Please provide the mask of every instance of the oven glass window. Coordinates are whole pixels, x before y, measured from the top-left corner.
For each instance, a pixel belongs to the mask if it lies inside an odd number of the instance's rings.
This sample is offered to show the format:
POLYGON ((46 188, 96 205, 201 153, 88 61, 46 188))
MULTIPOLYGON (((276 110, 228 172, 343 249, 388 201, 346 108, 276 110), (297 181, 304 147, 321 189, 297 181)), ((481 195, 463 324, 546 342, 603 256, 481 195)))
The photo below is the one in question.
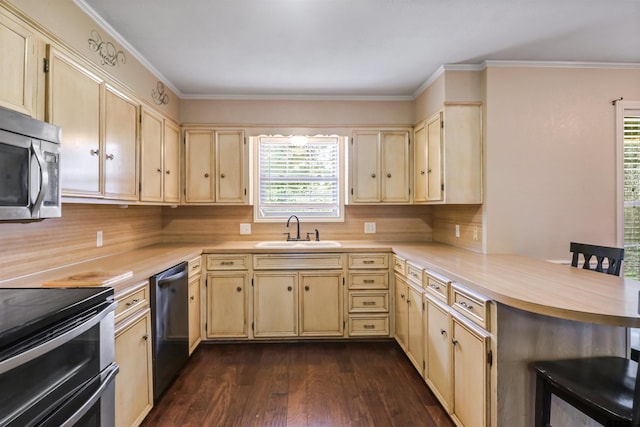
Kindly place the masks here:
POLYGON ((53 350, 33 360, 8 371, 0 375, 0 425, 23 426, 40 419, 48 414, 76 391, 100 373, 100 328, 98 324, 74 339, 53 350))
POLYGON ((28 178, 28 173, 30 154, 29 149, 6 144, 0 143, 0 206, 7 206, 25 207, 29 205, 28 178))

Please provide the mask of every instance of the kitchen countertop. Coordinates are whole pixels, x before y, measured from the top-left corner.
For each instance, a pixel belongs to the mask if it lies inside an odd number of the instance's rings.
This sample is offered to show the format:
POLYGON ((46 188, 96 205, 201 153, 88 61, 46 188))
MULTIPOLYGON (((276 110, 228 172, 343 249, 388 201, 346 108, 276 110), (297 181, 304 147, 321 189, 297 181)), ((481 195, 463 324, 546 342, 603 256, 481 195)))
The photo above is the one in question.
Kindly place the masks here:
POLYGON ((632 280, 516 255, 487 255, 436 243, 427 243, 356 241, 341 241, 342 247, 311 249, 254 248, 256 242, 247 241, 187 244, 161 244, 58 268, 15 279, 0 282, 0 287, 39 287, 44 282, 90 271, 133 271, 132 276, 112 285, 117 294, 180 262, 194 258, 203 253, 290 253, 313 252, 362 252, 391 251, 429 270, 442 275, 502 304, 535 313, 571 320, 618 326, 640 327, 640 316, 638 312, 638 297, 640 293, 640 282, 632 280))

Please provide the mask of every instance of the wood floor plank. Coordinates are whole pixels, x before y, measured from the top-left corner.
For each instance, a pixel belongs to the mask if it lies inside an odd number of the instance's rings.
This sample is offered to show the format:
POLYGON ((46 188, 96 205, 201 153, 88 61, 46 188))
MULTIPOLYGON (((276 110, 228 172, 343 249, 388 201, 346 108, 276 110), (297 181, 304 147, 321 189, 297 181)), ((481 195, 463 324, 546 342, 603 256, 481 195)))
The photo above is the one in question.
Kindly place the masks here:
POLYGON ((161 398, 143 423, 142 427, 206 426, 307 427, 330 426, 370 427, 415 426, 453 427, 453 423, 395 342, 389 341, 314 341, 278 343, 266 342, 201 344, 178 377, 161 398))

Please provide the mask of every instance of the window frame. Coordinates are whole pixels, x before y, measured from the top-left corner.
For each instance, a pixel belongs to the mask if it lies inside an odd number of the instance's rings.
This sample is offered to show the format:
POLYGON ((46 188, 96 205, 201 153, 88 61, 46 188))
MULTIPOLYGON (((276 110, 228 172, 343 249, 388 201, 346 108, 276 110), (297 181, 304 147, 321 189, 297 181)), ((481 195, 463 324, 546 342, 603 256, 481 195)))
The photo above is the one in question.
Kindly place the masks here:
POLYGON ((346 150, 348 138, 349 137, 335 134, 327 135, 285 135, 259 134, 261 135, 251 136, 250 140, 253 156, 253 182, 254 186, 253 197, 253 204, 254 222, 259 223, 267 223, 284 222, 292 215, 296 215, 300 221, 304 221, 317 223, 332 222, 345 222, 345 189, 347 184, 345 167, 346 161, 346 150), (337 206, 339 213, 337 217, 328 217, 308 216, 303 213, 298 212, 294 212, 280 216, 265 216, 261 215, 260 192, 261 192, 260 181, 260 138, 290 138, 303 136, 310 139, 317 138, 336 138, 338 145, 337 149, 338 161, 337 206))

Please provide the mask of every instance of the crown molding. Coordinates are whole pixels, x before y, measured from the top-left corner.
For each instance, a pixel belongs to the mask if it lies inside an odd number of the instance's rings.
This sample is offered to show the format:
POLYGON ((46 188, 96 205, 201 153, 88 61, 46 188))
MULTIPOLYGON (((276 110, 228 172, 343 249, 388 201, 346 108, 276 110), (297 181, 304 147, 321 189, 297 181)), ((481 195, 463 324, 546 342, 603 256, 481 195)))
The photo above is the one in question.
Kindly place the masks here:
POLYGON ((187 100, 280 100, 313 101, 414 101, 413 95, 386 96, 330 95, 263 95, 241 94, 231 95, 203 95, 193 94, 191 95, 183 95, 180 99, 187 100))
POLYGON ((598 69, 640 69, 640 63, 623 63, 601 62, 586 62, 564 61, 532 61, 510 60, 485 60, 481 65, 482 69, 485 69, 489 67, 504 67, 537 68, 575 68, 598 69))

